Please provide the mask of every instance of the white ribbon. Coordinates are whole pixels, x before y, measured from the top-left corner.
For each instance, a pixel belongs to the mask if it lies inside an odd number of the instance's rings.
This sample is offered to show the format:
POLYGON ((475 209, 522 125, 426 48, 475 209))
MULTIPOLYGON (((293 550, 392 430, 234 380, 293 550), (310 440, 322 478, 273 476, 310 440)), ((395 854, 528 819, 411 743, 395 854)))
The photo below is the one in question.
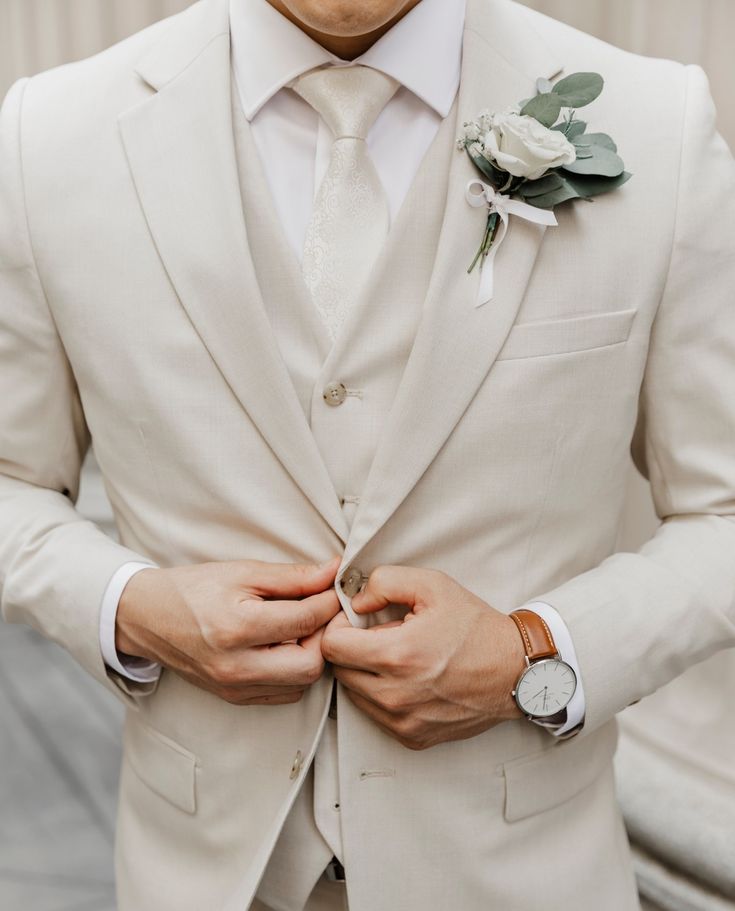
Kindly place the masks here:
POLYGON ((466 186, 466 200, 472 207, 487 207, 489 214, 496 212, 501 222, 497 229, 494 241, 487 255, 483 257, 479 292, 476 307, 480 307, 492 299, 494 291, 494 260, 498 250, 506 235, 510 215, 515 215, 535 224, 557 227, 558 223, 553 211, 539 208, 499 193, 490 185, 478 179, 473 179, 466 186))

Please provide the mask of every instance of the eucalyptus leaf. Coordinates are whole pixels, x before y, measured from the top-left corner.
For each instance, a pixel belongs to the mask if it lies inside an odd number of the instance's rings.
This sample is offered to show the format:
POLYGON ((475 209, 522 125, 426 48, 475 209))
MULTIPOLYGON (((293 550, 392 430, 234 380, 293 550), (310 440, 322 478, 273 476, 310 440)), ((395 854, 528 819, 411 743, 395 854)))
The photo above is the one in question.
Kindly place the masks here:
POLYGON ((560 189, 565 184, 564 180, 557 171, 552 170, 542 177, 532 181, 526 180, 518 190, 517 192, 527 198, 544 195, 554 190, 560 189))
POLYGON ((576 157, 577 160, 586 158, 590 158, 593 156, 593 152, 590 147, 579 146, 575 145, 576 157))
POLYGON ((553 86, 550 80, 541 77, 536 80, 536 85, 537 93, 542 94, 551 92, 553 90, 553 86))
POLYGON ((580 196, 577 190, 570 182, 562 178, 562 185, 559 187, 547 193, 536 196, 525 197, 525 201, 529 204, 541 209, 552 209, 556 206, 562 203, 580 196))
POLYGON ((578 120, 574 120, 569 124, 566 120, 552 127, 552 129, 564 133, 570 141, 583 134, 587 126, 585 122, 578 120))
POLYGON ((565 171, 576 174, 605 176, 606 177, 616 177, 624 171, 624 162, 616 153, 602 146, 592 145, 587 151, 593 153, 588 157, 578 157, 576 161, 571 164, 563 166, 565 171))
POLYGON ((540 94, 530 100, 521 110, 521 114, 532 116, 545 126, 550 127, 555 123, 560 113, 562 104, 560 99, 554 92, 540 94))
POLYGON ((613 152, 617 152, 617 146, 613 139, 609 135, 602 133, 588 133, 583 136, 583 142, 606 148, 613 152))
POLYGON ((495 186, 500 186, 505 182, 506 178, 505 173, 494 167, 490 161, 482 155, 468 150, 471 160, 486 178, 495 186))
POLYGON ((631 173, 626 171, 615 177, 604 177, 596 175, 564 174, 564 179, 566 183, 575 189, 579 197, 589 199, 617 189, 624 184, 632 177, 631 173))
POLYGON ((553 88, 553 92, 560 96, 562 107, 578 108, 588 105, 600 95, 604 86, 604 81, 601 75, 594 73, 581 72, 572 74, 558 82, 553 88))

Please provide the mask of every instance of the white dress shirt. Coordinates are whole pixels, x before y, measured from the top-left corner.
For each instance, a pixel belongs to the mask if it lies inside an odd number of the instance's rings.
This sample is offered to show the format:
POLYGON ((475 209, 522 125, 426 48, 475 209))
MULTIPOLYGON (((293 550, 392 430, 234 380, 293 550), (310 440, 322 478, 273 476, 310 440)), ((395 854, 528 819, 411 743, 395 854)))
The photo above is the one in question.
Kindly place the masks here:
MULTIPOLYGON (((264 0, 230 0, 232 65, 242 107, 250 126, 279 219, 299 261, 316 193, 329 161, 332 135, 315 110, 286 85, 305 71, 324 65, 352 65, 323 48, 264 0)), ((395 218, 421 162, 442 121, 449 113, 459 87, 465 0, 423 0, 353 63, 371 66, 395 78, 400 86, 375 122, 367 137, 368 149, 387 196, 391 218, 395 218)), ((118 602, 128 579, 151 564, 127 563, 115 573, 105 593, 101 610, 100 633, 102 654, 107 666, 133 681, 150 682, 160 674, 159 665, 117 654, 115 646, 115 627, 118 602)), ((577 659, 568 629, 554 607, 535 601, 527 606, 541 615, 550 628, 561 656, 574 669, 579 684, 567 711, 567 722, 550 732, 559 737, 584 720, 584 694, 577 659)))

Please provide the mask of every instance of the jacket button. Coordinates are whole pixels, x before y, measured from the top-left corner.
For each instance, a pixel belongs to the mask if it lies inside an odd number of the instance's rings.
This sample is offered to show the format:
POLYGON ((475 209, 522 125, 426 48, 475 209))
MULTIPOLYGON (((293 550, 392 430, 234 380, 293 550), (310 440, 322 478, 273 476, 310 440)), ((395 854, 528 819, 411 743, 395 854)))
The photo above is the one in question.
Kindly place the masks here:
POLYGON ((341 405, 345 400, 347 396, 347 390, 343 383, 337 382, 331 382, 324 388, 323 395, 324 400, 329 406, 334 407, 341 405))
POLYGON ((290 775, 291 780, 295 779, 299 774, 302 768, 303 764, 303 757, 302 752, 298 750, 292 764, 290 775))
POLYGON ((340 584, 343 591, 347 597, 352 598, 359 592, 364 582, 365 578, 361 570, 356 567, 350 567, 345 574, 341 577, 340 584))

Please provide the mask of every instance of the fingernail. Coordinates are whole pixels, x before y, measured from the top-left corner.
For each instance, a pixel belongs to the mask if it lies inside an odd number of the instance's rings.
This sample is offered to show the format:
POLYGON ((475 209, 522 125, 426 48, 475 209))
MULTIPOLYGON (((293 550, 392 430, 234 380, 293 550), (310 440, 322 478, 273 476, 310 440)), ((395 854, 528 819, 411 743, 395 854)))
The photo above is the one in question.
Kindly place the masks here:
POLYGON ((328 560, 322 563, 318 564, 318 568, 320 569, 324 569, 333 564, 337 558, 336 555, 328 560))

